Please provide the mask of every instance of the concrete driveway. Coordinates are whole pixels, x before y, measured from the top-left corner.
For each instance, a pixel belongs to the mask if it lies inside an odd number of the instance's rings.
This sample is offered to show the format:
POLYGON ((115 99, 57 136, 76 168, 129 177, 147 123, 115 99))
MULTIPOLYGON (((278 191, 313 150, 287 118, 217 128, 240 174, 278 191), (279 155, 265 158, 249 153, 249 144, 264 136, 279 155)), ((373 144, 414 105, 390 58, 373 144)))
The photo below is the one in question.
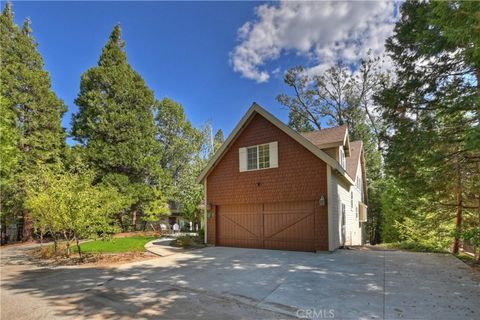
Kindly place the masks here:
POLYGON ((284 319, 297 318, 322 319, 329 318, 346 319, 371 318, 402 319, 480 319, 480 285, 466 265, 450 255, 399 252, 395 251, 358 251, 340 250, 332 254, 320 254, 265 250, 212 247, 122 266, 114 269, 89 267, 63 267, 51 269, 25 262, 19 249, 2 249, 1 318, 10 319, 94 318, 127 319, 135 318, 156 319, 284 319))

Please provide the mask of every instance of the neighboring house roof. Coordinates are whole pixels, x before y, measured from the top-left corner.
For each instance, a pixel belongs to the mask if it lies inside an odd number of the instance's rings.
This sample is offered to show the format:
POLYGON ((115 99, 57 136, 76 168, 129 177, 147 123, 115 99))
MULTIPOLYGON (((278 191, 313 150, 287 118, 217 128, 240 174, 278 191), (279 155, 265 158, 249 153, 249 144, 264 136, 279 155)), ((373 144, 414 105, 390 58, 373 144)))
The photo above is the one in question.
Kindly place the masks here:
POLYGON ((205 168, 197 179, 198 183, 202 182, 215 167, 224 154, 226 153, 233 142, 248 124, 255 114, 259 114, 265 118, 278 128, 295 140, 339 173, 346 181, 352 185, 355 183, 348 174, 346 170, 334 159, 310 141, 286 125, 270 113, 254 102, 251 107, 243 117, 219 149, 210 160, 205 168))
POLYGON ((345 146, 345 153, 348 158, 350 151, 350 143, 348 135, 348 126, 346 125, 336 127, 323 129, 315 131, 300 133, 315 145, 321 149, 340 146, 341 145, 345 146))
POLYGON ((350 144, 350 155, 347 159, 347 172, 350 177, 354 180, 355 180, 358 167, 360 164, 361 151, 363 146, 363 142, 361 141, 352 141, 350 144))

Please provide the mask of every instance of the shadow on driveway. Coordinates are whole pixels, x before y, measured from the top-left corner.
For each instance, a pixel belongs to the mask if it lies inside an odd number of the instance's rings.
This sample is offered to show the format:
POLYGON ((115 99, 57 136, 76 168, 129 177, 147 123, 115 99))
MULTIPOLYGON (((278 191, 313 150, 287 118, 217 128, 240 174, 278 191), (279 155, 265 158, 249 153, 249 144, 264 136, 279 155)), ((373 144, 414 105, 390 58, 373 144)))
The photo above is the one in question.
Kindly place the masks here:
POLYGON ((112 269, 86 267, 36 268, 24 270, 20 273, 10 272, 4 277, 2 272, 2 290, 14 294, 25 294, 36 297, 53 307, 57 317, 88 318, 203 319, 282 319, 303 315, 306 310, 326 314, 332 310, 335 318, 350 319, 365 318, 444 319, 463 318, 479 319, 480 286, 469 278, 468 273, 451 256, 400 252, 381 252, 341 251, 331 254, 315 254, 311 253, 213 247, 131 264, 112 269))

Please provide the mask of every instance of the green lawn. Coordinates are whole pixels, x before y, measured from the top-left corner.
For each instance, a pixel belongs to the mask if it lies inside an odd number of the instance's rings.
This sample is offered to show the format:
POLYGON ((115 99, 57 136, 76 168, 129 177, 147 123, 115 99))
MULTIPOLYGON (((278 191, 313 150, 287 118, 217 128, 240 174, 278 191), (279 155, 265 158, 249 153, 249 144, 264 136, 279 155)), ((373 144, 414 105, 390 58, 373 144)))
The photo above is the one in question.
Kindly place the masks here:
MULTIPOLYGON (((116 238, 108 240, 97 240, 89 242, 84 243, 80 245, 82 252, 87 253, 113 253, 134 252, 138 252, 145 251, 144 246, 147 243, 158 238, 155 237, 135 236, 134 237, 116 238)), ((74 248, 75 252, 77 251, 75 246, 74 248)))

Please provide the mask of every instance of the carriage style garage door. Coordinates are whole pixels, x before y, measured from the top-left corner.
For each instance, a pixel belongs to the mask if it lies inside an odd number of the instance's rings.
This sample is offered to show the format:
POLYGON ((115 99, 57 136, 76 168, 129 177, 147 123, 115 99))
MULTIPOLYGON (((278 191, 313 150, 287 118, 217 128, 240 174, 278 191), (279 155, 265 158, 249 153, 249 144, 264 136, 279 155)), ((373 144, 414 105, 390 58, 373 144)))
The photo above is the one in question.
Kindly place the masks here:
POLYGON ((289 250, 308 251, 314 251, 314 246, 315 206, 313 201, 293 202, 235 205, 221 205, 217 207, 217 212, 216 216, 217 222, 217 245, 224 246, 289 250))

